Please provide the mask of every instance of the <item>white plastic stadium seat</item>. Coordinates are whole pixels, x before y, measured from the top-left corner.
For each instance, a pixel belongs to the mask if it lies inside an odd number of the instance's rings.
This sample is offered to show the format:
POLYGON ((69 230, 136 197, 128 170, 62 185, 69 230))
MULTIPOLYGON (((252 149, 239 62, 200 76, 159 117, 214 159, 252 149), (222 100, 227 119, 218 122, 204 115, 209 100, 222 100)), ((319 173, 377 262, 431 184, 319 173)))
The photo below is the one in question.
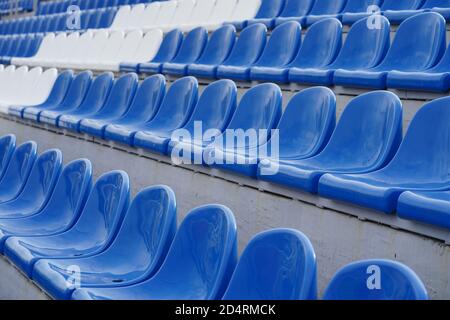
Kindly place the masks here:
POLYGON ((115 29, 119 30, 127 27, 128 23, 129 24, 131 12, 131 7, 128 5, 124 5, 126 6, 121 6, 116 15, 111 26, 110 25, 110 29, 115 29))
POLYGON ((256 15, 261 5, 261 0, 238 0, 238 2, 232 15, 229 21, 230 22, 238 21, 242 21, 254 18, 256 15))
POLYGON ((153 26, 154 23, 156 19, 159 14, 160 8, 160 2, 151 2, 145 9, 145 10, 141 16, 139 21, 137 21, 137 25, 142 29, 147 29, 153 26))
POLYGON ((142 26, 139 25, 145 12, 146 7, 145 4, 139 4, 132 7, 126 24, 123 29, 125 30, 129 30, 138 29, 142 26))
POLYGON ((167 1, 165 2, 161 2, 159 11, 157 17, 155 21, 154 26, 167 25, 172 23, 175 12, 178 4, 177 1, 167 1))
POLYGON ((163 40, 164 35, 161 29, 154 29, 147 32, 141 40, 139 45, 133 57, 128 60, 123 60, 118 62, 137 63, 141 63, 151 61, 157 53, 163 40))
POLYGON ((187 23, 178 25, 178 27, 183 31, 189 31, 202 24, 202 22, 207 21, 211 15, 216 4, 216 0, 198 0, 187 23))
POLYGON ((216 5, 210 17, 207 22, 202 26, 207 27, 208 31, 213 31, 221 27, 225 21, 229 21, 232 17, 234 11, 237 4, 238 0, 217 0, 216 5))
POLYGON ((19 65, 26 65, 30 64, 30 66, 33 62, 38 60, 48 55, 53 49, 53 47, 55 39, 55 34, 51 33, 48 33, 43 39, 39 48, 39 49, 34 57, 26 58, 13 58, 11 62, 14 64, 19 65))
MULTIPOLYGON (((189 22, 194 9, 196 6, 196 0, 181 0, 183 1, 179 1, 177 8, 170 24, 155 26, 156 27, 160 28, 165 31, 169 31, 172 29, 176 28, 180 25, 188 24, 189 22)), ((213 0, 208 0, 211 1, 215 1, 213 0)))

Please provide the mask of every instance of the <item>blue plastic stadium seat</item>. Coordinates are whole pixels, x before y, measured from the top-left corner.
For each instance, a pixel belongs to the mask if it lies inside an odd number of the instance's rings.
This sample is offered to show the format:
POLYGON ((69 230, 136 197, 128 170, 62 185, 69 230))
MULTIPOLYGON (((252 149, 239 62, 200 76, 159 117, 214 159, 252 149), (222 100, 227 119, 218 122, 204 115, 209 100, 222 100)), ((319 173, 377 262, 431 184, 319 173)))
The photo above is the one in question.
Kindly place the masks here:
POLYGON ((92 81, 92 71, 84 71, 75 76, 62 102, 53 104, 53 105, 42 108, 27 108, 23 113, 25 118, 34 119, 38 121, 56 126, 56 120, 59 115, 68 110, 72 110, 78 108, 85 98, 91 87, 92 81))
POLYGON ((316 22, 327 18, 332 17, 340 19, 341 17, 341 13, 345 6, 348 0, 336 0, 332 1, 326 0, 316 0, 315 3, 308 16, 304 17, 302 20, 302 25, 310 26, 316 22))
POLYGON ((327 145, 317 156, 303 160, 291 159, 278 161, 277 159, 266 161, 265 175, 262 174, 262 168, 258 167, 258 179, 264 180, 303 190, 312 193, 318 193, 319 180, 325 173, 362 173, 375 171, 385 166, 392 158, 401 142, 402 132, 402 106, 400 100, 392 93, 385 91, 379 91, 363 94, 353 99, 347 106, 341 116, 340 120, 327 145), (272 167, 273 174, 269 174, 272 167))
POLYGON ((64 168, 56 183, 54 191, 45 207, 37 214, 31 216, 18 219, 0 219, 0 252, 3 252, 3 246, 7 238, 11 236, 40 236, 61 233, 67 230, 76 222, 83 207, 87 196, 92 186, 92 167, 90 161, 83 159, 73 161, 64 168))
POLYGON ((362 175, 327 175, 320 180, 319 192, 323 195, 330 198, 346 201, 384 212, 389 214, 395 212, 398 198, 403 191, 440 191, 449 189, 450 181, 448 175, 449 169, 448 138, 448 124, 450 117, 450 110, 448 106, 450 98, 441 98, 424 105, 417 113, 410 124, 408 131, 397 153, 393 159, 386 167, 379 171, 362 175), (432 123, 433 130, 429 130, 432 123))
POLYGON ((145 299, 156 300, 212 300, 221 298, 225 290, 236 264, 237 256, 237 247, 236 224, 233 214, 228 208, 220 205, 206 205, 192 210, 183 221, 176 234, 173 243, 168 252, 166 259, 157 273, 151 278, 143 282, 129 286, 116 288, 93 288, 77 289, 72 296, 72 299, 110 299, 133 300, 145 299))
POLYGON ((450 45, 441 60, 435 67, 419 72, 398 71, 394 70, 389 72, 387 78, 387 88, 405 89, 423 91, 442 92, 446 92, 450 90, 450 45))
POLYGON ((235 43, 236 37, 235 27, 232 25, 226 25, 216 30, 213 34, 212 34, 208 43, 205 48, 201 57, 196 62, 189 65, 187 69, 187 74, 199 77, 210 77, 217 68, 217 66, 223 63, 229 55, 235 43))
POLYGON ((450 192, 409 192, 409 191, 401 194, 398 200, 397 212, 398 216, 404 219, 412 220, 444 228, 450 229, 450 192))
POLYGON ((312 244, 304 234, 292 229, 276 229, 260 233, 250 241, 242 254, 232 277, 228 288, 223 298, 225 300, 315 300, 317 296, 316 269, 316 257, 312 244))
POLYGON ((257 157, 259 161, 248 165, 247 172, 249 176, 256 177, 258 168, 260 176, 266 175, 266 168, 268 174, 272 174, 274 169, 269 166, 275 162, 271 160, 278 160, 306 159, 316 155, 323 150, 335 128, 336 120, 336 99, 334 94, 330 89, 323 87, 314 87, 302 91, 293 96, 290 100, 281 118, 277 128, 278 130, 267 144, 267 146, 262 148, 266 154, 261 154, 257 157), (277 146, 278 144, 277 155, 271 148, 272 139, 277 146))
POLYGON ((154 75, 147 78, 140 84, 129 110, 120 118, 112 121, 106 127, 104 131, 104 139, 114 140, 117 139, 120 141, 120 135, 116 135, 116 133, 124 129, 141 125, 152 120, 158 111, 165 94, 165 89, 166 81, 163 75, 154 75))
POLYGON ((301 27, 297 22, 291 21, 277 27, 272 33, 259 59, 253 65, 227 66, 223 66, 219 67, 220 73, 223 76, 233 79, 248 81, 248 80, 253 79, 267 78, 267 73, 265 71, 264 67, 269 67, 283 66, 291 62, 297 53, 301 40, 301 27))
POLYGON ((392 44, 384 59, 377 67, 365 69, 353 70, 336 70, 334 77, 334 82, 339 85, 383 89, 387 86, 387 78, 388 72, 392 70, 405 71, 424 71, 434 66, 441 58, 445 50, 446 24, 442 16, 431 12, 427 12, 409 18, 402 23, 397 31, 392 44))
POLYGON ((197 102, 198 92, 198 84, 196 78, 190 77, 184 77, 173 83, 163 101, 160 109, 155 118, 140 128, 136 128, 135 133, 131 133, 132 141, 132 145, 136 147, 145 149, 162 154, 166 154, 168 145, 172 132, 183 127, 191 116, 197 102))
POLYGON ((13 219, 31 216, 40 212, 46 205, 53 191, 56 182, 60 174, 62 165, 62 155, 59 150, 53 149, 54 150, 49 150, 40 155, 34 163, 29 176, 22 190, 15 199, 5 202, 0 204, 0 220, 9 219, 13 219))
POLYGON ((84 288, 95 287, 120 287, 132 285, 146 280, 155 274, 163 262, 176 232, 176 202, 174 192, 167 186, 156 186, 147 188, 138 193, 131 204, 125 217, 122 225, 116 237, 108 249, 96 256, 78 259, 45 259, 38 261, 35 265, 32 277, 49 295, 57 299, 70 299, 75 287, 66 286, 72 275, 69 271, 71 265, 77 265, 80 269, 80 287, 84 288))
POLYGON ((270 29, 274 27, 274 19, 280 15, 284 8, 285 0, 262 0, 262 2, 258 12, 254 19, 247 20, 245 24, 247 26, 256 23, 262 23, 270 29))
MULTIPOLYGON (((114 81, 114 75, 110 72, 106 72, 97 76, 94 80, 83 102, 78 107, 62 111, 53 111, 53 114, 46 114, 46 116, 51 123, 59 127, 69 129, 74 131, 78 131, 79 123, 83 118, 89 115, 94 114, 102 108, 109 95, 112 86, 114 81)), ((41 115, 41 121, 43 120, 44 112, 41 115)))
POLYGON ((191 77, 186 77, 175 81, 170 87, 163 100, 155 116, 150 118, 146 123, 144 118, 137 123, 133 123, 128 125, 113 126, 109 126, 106 131, 105 138, 132 146, 134 145, 134 138, 138 131, 144 131, 149 130, 157 132, 168 130, 171 128, 177 128, 183 125, 192 112, 193 105, 196 103, 198 86, 197 81, 191 77))
POLYGON ((354 70, 371 68, 377 66, 384 58, 389 48, 390 42, 390 24, 386 18, 380 16, 380 23, 379 28, 370 29, 366 26, 369 18, 364 18, 353 25, 347 35, 346 40, 336 59, 332 64, 318 68, 313 68, 297 69, 291 73, 295 76, 295 82, 322 85, 332 85, 334 73, 337 69, 354 70))
POLYGON ((322 20, 309 27, 297 56, 292 63, 284 68, 270 69, 270 76, 273 81, 285 83, 289 81, 294 82, 301 79, 302 69, 314 69, 325 68, 335 60, 340 51, 342 44, 342 25, 337 19, 332 18, 322 20), (297 73, 299 73, 299 79, 297 79, 297 73))
POLYGON ((224 78, 228 78, 234 74, 236 70, 239 70, 243 68, 247 68, 256 62, 259 58, 265 47, 267 38, 266 34, 267 30, 266 26, 262 24, 254 24, 244 29, 237 40, 235 45, 228 58, 223 63, 223 64, 212 70, 211 77, 224 78))
POLYGON ((189 120, 183 127, 179 136, 173 135, 167 135, 168 143, 167 155, 174 157, 188 160, 188 163, 203 164, 202 152, 209 142, 222 133, 227 126, 236 109, 237 88, 233 81, 224 79, 214 82, 205 88, 189 120), (201 125, 202 136, 210 133, 210 141, 196 140, 196 125, 201 125))
POLYGON ((85 116, 79 123, 79 131, 88 134, 103 138, 105 127, 113 121, 118 119, 124 116, 130 106, 136 92, 138 85, 138 77, 136 73, 128 73, 115 80, 108 97, 103 107, 97 112, 93 114, 85 116))
POLYGON ((296 21, 300 23, 303 21, 303 17, 307 15, 311 10, 314 4, 315 0, 285 0, 285 6, 279 17, 273 19, 274 26, 277 26, 285 22, 290 21, 296 21))
POLYGON ((342 268, 333 277, 325 291, 324 296, 324 300, 428 300, 428 295, 424 285, 415 272, 408 267, 396 261, 384 260, 365 260, 352 263, 342 268))
POLYGON ((127 173, 120 171, 113 171, 101 176, 96 183, 78 220, 73 227, 63 233, 49 236, 35 237, 11 237, 6 240, 4 247, 4 254, 23 272, 29 277, 31 277, 34 265, 39 259, 48 258, 80 258, 98 254, 108 248, 116 236, 128 207, 130 194, 129 187, 129 179, 127 173))
POLYGON ((282 68, 289 64, 297 56, 301 43, 301 25, 295 21, 289 21, 275 28, 260 58, 249 70, 249 78, 252 80, 261 80, 272 81, 271 72, 272 69, 277 69, 282 68))
MULTIPOLYGON (((41 115, 44 110, 47 115, 49 111, 62 110, 79 106, 83 100, 88 90, 92 80, 92 71, 84 71, 73 77, 71 73, 70 81, 67 80, 60 84, 55 83, 54 88, 60 90, 59 92, 55 92, 55 99, 51 99, 50 103, 45 102, 39 106, 23 108, 22 115, 23 119, 28 119, 36 121, 41 121, 41 115)), ((51 95, 49 98, 53 98, 51 95)))
POLYGON ((163 39, 163 41, 156 56, 149 62, 137 64, 121 64, 121 71, 136 71, 139 73, 160 73, 162 68, 163 63, 169 62, 174 59, 176 55, 177 55, 183 41, 183 33, 178 29, 174 29, 166 34, 163 39))
POLYGON ((16 148, 6 169, 0 182, 0 203, 4 203, 15 199, 21 192, 29 176, 37 155, 37 144, 33 141, 24 143, 16 148))
POLYGON ((324 15, 324 16, 333 17, 341 19, 344 25, 351 25, 361 19, 370 15, 375 11, 380 11, 380 6, 383 0, 347 0, 346 6, 345 6, 340 14, 335 13, 335 14, 324 15))
POLYGON ((10 134, 11 135, 7 135, 0 137, 0 181, 5 173, 16 147, 16 138, 15 136, 10 134))
POLYGON ((236 111, 227 128, 227 131, 233 130, 234 135, 231 136, 225 133, 216 138, 214 143, 205 148, 203 155, 204 160, 207 165, 227 169, 242 174, 248 174, 248 166, 241 165, 247 163, 247 159, 252 160, 253 151, 256 150, 270 139, 271 130, 277 126, 281 113, 282 96, 280 88, 277 85, 270 83, 258 85, 247 91, 241 99, 240 103, 236 111), (261 130, 267 130, 267 135, 261 134, 261 130), (243 138, 239 139, 237 135, 242 133, 243 138), (251 137, 253 136, 258 139, 245 138, 246 136, 251 137), (233 141, 228 141, 228 139, 233 139, 233 141))
POLYGON ((439 1, 431 0, 414 0, 385 0, 382 9, 384 15, 389 19, 392 24, 398 24, 402 22, 408 18, 419 13, 429 11, 425 9, 429 9, 436 6, 435 3, 437 2, 446 4, 447 0, 437 0, 439 1))
POLYGON ((189 32, 186 36, 175 58, 169 62, 163 63, 162 68, 162 73, 167 74, 182 75, 186 75, 187 65, 192 63, 196 61, 201 55, 205 47, 208 42, 208 33, 206 29, 202 27, 198 27, 189 32))

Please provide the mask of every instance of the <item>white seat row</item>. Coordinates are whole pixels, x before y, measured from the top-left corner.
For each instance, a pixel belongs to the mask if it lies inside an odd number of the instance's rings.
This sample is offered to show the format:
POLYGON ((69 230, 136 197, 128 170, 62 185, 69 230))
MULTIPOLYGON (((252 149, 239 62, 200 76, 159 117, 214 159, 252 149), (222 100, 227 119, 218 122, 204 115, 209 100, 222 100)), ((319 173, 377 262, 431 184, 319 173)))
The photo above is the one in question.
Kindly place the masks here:
POLYGON ((119 71, 119 63, 125 61, 130 61, 136 63, 151 61, 158 51, 163 39, 163 32, 159 29, 154 29, 144 33, 140 30, 135 30, 128 32, 123 31, 91 30, 81 34, 77 32, 73 33, 69 33, 49 34, 45 36, 37 53, 34 57, 26 58, 13 58, 12 63, 18 65, 38 66, 66 68, 119 71))
POLYGON ((117 13, 115 18, 110 28, 114 30, 124 30, 139 29, 146 30, 154 28, 158 28, 167 31, 177 28, 183 31, 189 31, 201 25, 211 31, 218 29, 223 23, 228 22, 241 21, 254 18, 261 4, 261 0, 179 0, 173 1, 153 2, 147 5, 139 4, 132 7, 128 6, 122 6, 117 13))
POLYGON ((54 68, 48 69, 45 71, 40 67, 36 67, 29 70, 27 66, 23 66, 18 68, 12 65, 5 68, 1 67, 0 70, 0 112, 6 113, 10 106, 20 105, 21 106, 28 106, 41 104, 47 99, 53 86, 58 74, 57 70, 54 68))

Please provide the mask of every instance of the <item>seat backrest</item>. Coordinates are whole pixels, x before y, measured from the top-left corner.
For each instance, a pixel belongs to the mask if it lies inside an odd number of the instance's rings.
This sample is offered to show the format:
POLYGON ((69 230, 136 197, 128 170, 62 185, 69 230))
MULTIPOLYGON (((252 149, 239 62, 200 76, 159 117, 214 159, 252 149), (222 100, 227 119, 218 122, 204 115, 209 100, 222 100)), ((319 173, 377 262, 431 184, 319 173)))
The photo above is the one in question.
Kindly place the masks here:
POLYGON ((196 1, 192 0, 184 0, 180 2, 179 1, 176 10, 173 16, 171 21, 169 23, 174 25, 175 26, 179 26, 188 23, 192 13, 196 5, 196 1))
POLYGON ((423 9, 442 8, 450 8, 450 0, 426 0, 422 6, 420 7, 423 9))
POLYGON ((247 66, 252 64, 258 60, 261 54, 265 47, 267 39, 266 33, 267 29, 265 25, 257 23, 258 24, 253 24, 247 27, 241 32, 239 37, 236 42, 228 58, 224 61, 223 65, 242 65, 247 66))
POLYGON ((173 17, 175 13, 177 6, 177 1, 163 1, 165 2, 161 2, 159 12, 154 24, 156 26, 160 26, 169 24, 173 21, 173 17))
POLYGON ((414 10, 419 9, 423 2, 423 0, 384 0, 382 5, 381 7, 381 11, 392 10, 414 10))
POLYGON ((24 143, 17 147, 13 154, 5 172, 0 182, 2 189, 6 188, 6 189, 11 197, 10 199, 15 197, 22 189, 29 176, 37 155, 37 146, 34 141, 30 141, 24 143))
POLYGON ((217 0, 216 4, 209 18, 208 17, 208 22, 214 24, 222 23, 228 21, 232 18, 232 15, 237 4, 238 0, 217 0))
POLYGON ((154 118, 149 122, 148 127, 155 129, 160 129, 166 131, 179 128, 183 126, 189 118, 197 101, 198 93, 198 83, 195 77, 183 77, 183 78, 176 80, 170 87, 161 104, 161 106, 154 118))
POLYGON ((25 57, 30 57, 34 56, 37 52, 38 51, 43 39, 43 36, 41 35, 35 35, 32 42, 29 47, 27 52, 25 55, 25 57))
POLYGON ((131 11, 131 7, 128 5, 119 8, 111 25, 111 29, 117 29, 126 28, 127 24, 131 21, 129 19, 131 11))
POLYGON ((316 0, 314 5, 312 9, 311 10, 310 15, 319 15, 336 14, 341 12, 344 8, 347 2, 347 0, 336 0, 332 1, 326 0, 316 0))
POLYGON ((371 29, 367 27, 370 17, 362 19, 353 24, 349 32, 348 32, 346 40, 338 56, 335 61, 330 67, 331 69, 340 68, 347 69, 370 68, 378 65, 385 57, 390 45, 390 22, 384 17, 380 16, 378 19, 379 27, 371 29))
POLYGON ((125 213, 128 208, 130 195, 129 177, 124 171, 111 171, 100 176, 96 182, 92 190, 87 199, 86 203, 78 221, 67 233, 73 233, 76 238, 89 233, 89 237, 82 237, 91 244, 91 247, 103 247, 111 242, 123 220, 125 213))
POLYGON ((261 5, 255 18, 257 19, 260 18, 274 18, 279 16, 283 9, 284 8, 285 0, 262 0, 261 5))
POLYGON ((438 181, 450 182, 449 174, 450 170, 449 151, 450 128, 448 126, 450 115, 448 104, 450 100, 447 96, 430 102, 424 105, 416 114, 410 124, 408 130, 398 151, 394 158, 384 170, 387 172, 396 172, 396 175, 404 177, 413 177, 419 181, 438 181), (432 130, 429 129, 432 124, 432 130))
POLYGON ((428 295, 424 285, 415 272, 408 267, 398 262, 389 260, 365 260, 352 263, 339 270, 333 277, 325 291, 324 296, 324 300, 428 300, 428 295))
POLYGON ((236 37, 236 31, 234 25, 226 25, 214 31, 209 40, 203 52, 201 57, 196 61, 200 64, 215 65, 221 64, 228 56, 234 45, 236 37))
POLYGON ((124 118, 135 121, 144 122, 150 121, 156 114, 160 106, 165 94, 166 81, 163 75, 158 74, 149 77, 142 81, 137 90, 132 103, 124 118))
POLYGON ((88 110, 94 112, 98 111, 104 104, 108 96, 113 82, 114 76, 111 72, 106 72, 99 75, 93 80, 88 92, 85 98, 81 104, 75 111, 82 113, 88 110))
POLYGON ((80 36, 79 32, 72 32, 67 36, 66 41, 63 48, 60 51, 57 56, 57 57, 59 61, 64 60, 76 59, 75 53, 78 53, 79 44, 79 40, 80 36))
POLYGON ((97 114, 99 117, 110 118, 115 118, 123 115, 127 111, 134 96, 138 85, 138 78, 137 74, 133 73, 128 73, 115 80, 112 87, 109 95, 104 105, 97 114))
POLYGON ((57 220, 57 227, 64 230, 70 228, 77 221, 92 187, 92 165, 90 161, 86 159, 78 159, 70 162, 64 167, 57 181, 53 192, 47 204, 43 210, 45 213, 45 218, 55 223, 57 220))
MULTIPOLYGON (((67 40, 68 36, 66 33, 59 33, 51 44, 52 44, 51 48, 49 48, 47 53, 42 58, 48 61, 58 60, 62 58, 67 51, 67 46, 68 48, 69 41, 67 40)), ((73 33, 77 35, 79 33, 73 33)))
POLYGON ((138 24, 141 20, 146 8, 145 4, 135 4, 131 9, 128 24, 128 26, 139 26, 138 24))
POLYGON ((55 34, 51 33, 45 36, 42 41, 38 51, 35 56, 37 58, 42 58, 47 56, 54 47, 55 38, 55 34))
MULTIPOLYGON (((170 283, 176 283, 179 287, 182 283, 184 288, 178 293, 187 299, 217 299, 222 296, 236 263, 237 255, 236 223, 232 211, 226 207, 219 205, 207 205, 196 208, 189 212, 181 224, 176 234, 173 242, 168 252, 167 257, 160 269, 151 280, 161 283, 165 283, 170 280, 170 283)), ((163 290, 160 294, 164 297, 165 293, 163 290)))
POLYGON ((262 0, 250 0, 242 1, 244 0, 239 0, 232 14, 230 21, 243 21, 254 18, 258 12, 261 5, 262 0))
POLYGON ((194 135, 195 125, 201 123, 202 131, 205 132, 210 129, 217 130, 218 133, 222 132, 227 126, 236 108, 237 89, 235 83, 230 80, 224 79, 212 83, 205 88, 197 103, 189 120, 183 128, 189 131, 192 137, 194 135))
POLYGON ((76 44, 72 47, 72 51, 67 53, 69 54, 64 58, 68 61, 73 61, 71 60, 79 61, 81 60, 87 55, 91 48, 93 44, 94 32, 90 30, 89 30, 80 35, 78 39, 76 39, 76 44))
POLYGON ((152 29, 143 36, 133 57, 133 61, 138 62, 145 62, 150 61, 154 58, 160 47, 163 40, 164 33, 159 29, 152 29))
POLYGON ((124 32, 120 31, 115 31, 110 34, 110 35, 102 49, 99 57, 98 61, 114 61, 114 60, 118 53, 124 42, 125 36, 124 32))
POLYGON ((439 14, 432 12, 426 12, 411 17, 406 20, 399 26, 394 39, 385 59, 380 65, 381 68, 386 69, 406 70, 418 71, 425 70, 435 65, 443 55, 446 45, 446 23, 444 18, 439 14))
POLYGON ((304 68, 310 68, 327 66, 334 61, 340 50, 342 45, 342 25, 340 21, 331 17, 330 19, 325 19, 315 23, 309 27, 307 32, 303 39, 302 43, 297 56, 291 64, 293 67, 304 68))
POLYGON ((127 33, 121 44, 120 49, 116 53, 113 59, 109 60, 115 62, 130 61, 134 61, 134 56, 136 52, 143 37, 143 34, 141 30, 134 30, 128 33, 127 33))
POLYGON ((373 171, 385 166, 390 161, 397 150, 402 138, 402 105, 400 99, 393 93, 386 91, 374 91, 359 96, 351 100, 341 115, 340 119, 331 137, 329 142, 322 152, 313 159, 320 159, 320 163, 333 163, 343 167, 350 166, 353 168, 361 167, 367 172, 373 171))
POLYGON ((192 25, 200 24, 201 23, 209 20, 214 9, 216 2, 216 0, 196 0, 196 5, 192 11, 192 12, 188 20, 188 23, 192 25))
POLYGON ((17 96, 16 98, 17 100, 26 104, 35 91, 36 85, 37 87, 37 82, 39 81, 43 71, 42 67, 35 67, 28 71, 28 72, 25 76, 24 80, 19 83, 17 83, 17 86, 15 91, 17 96), (20 98, 20 92, 22 89, 24 93, 25 92, 29 93, 29 95, 25 95, 20 98))
POLYGON ((68 109, 77 107, 81 104, 85 97, 91 85, 93 76, 92 72, 88 70, 80 73, 76 75, 73 79, 65 97, 63 101, 60 106, 65 109, 68 108, 68 109))
POLYGON ((56 68, 52 68, 44 71, 39 78, 36 85, 33 90, 33 94, 28 101, 31 105, 35 105, 43 103, 48 97, 53 87, 58 75, 58 72, 56 68))
POLYGON ((259 233, 249 242, 240 258, 223 299, 228 300, 315 300, 317 296, 316 269, 316 257, 312 244, 306 236, 297 230, 287 229, 275 229, 259 233))
POLYGON ((73 82, 74 78, 74 74, 72 70, 65 70, 59 74, 47 99, 45 103, 49 106, 56 106, 63 102, 73 82))
POLYGON ((170 61, 176 56, 180 48, 183 41, 183 33, 178 29, 173 29, 173 30, 165 34, 162 42, 159 48, 158 52, 153 59, 152 62, 158 62, 162 63, 170 61))
MULTIPOLYGON (((109 40, 110 35, 109 35, 108 31, 104 30, 98 30, 94 32, 92 44, 90 47, 90 50, 85 51, 85 53, 83 56, 85 60, 90 61, 99 61, 99 60, 103 54, 109 40)), ((121 35, 117 35, 118 38, 121 35)))
POLYGON ((194 62, 199 58, 203 51, 208 40, 208 33, 206 29, 202 27, 198 27, 189 32, 186 36, 180 48, 178 53, 172 62, 177 63, 190 63, 194 62))
POLYGON ((256 63, 257 66, 273 67, 282 66, 290 63, 296 56, 299 50, 302 35, 301 26, 297 21, 291 21, 282 24, 274 29, 260 58, 256 63))
POLYGON ((118 257, 119 261, 121 256, 127 261, 120 261, 121 264, 131 265, 134 272, 141 274, 142 279, 150 277, 159 269, 165 258, 176 232, 177 223, 176 208, 177 210, 175 195, 172 189, 166 186, 155 186, 145 188, 137 194, 131 203, 116 238, 108 250, 109 254, 118 257))
POLYGON ((8 165, 11 159, 16 147, 16 138, 14 135, 11 134, 0 137, 0 181, 3 176, 8 165))
POLYGON ((160 6, 160 2, 153 2, 149 4, 148 4, 145 9, 143 13, 138 21, 136 21, 136 25, 140 27, 140 28, 144 28, 148 27, 153 26, 154 21, 156 20, 159 13, 160 6))
POLYGON ((372 6, 380 6, 383 0, 347 0, 347 4, 346 5, 342 11, 344 13, 360 13, 367 12, 371 5, 372 6))
POLYGON ((92 14, 87 27, 89 29, 94 29, 99 28, 100 21, 103 14, 103 10, 95 10, 92 14))
POLYGON ((306 16, 311 10, 314 4, 315 0, 285 0, 285 5, 283 10, 280 14, 281 17, 299 17, 306 16))
MULTIPOLYGON (((282 94, 280 89, 276 84, 270 83, 263 84, 260 84, 250 89, 243 95, 227 129, 238 130, 240 129, 245 131, 249 129, 253 129, 257 131, 267 129, 269 130, 275 128, 280 118, 282 110, 282 94)), ((262 145, 268 141, 261 136, 258 142, 257 140, 258 145, 262 145)), ((249 147, 256 147, 256 145, 249 145, 249 147)))
POLYGON ((56 149, 50 149, 41 154, 35 161, 31 170, 30 175, 23 189, 17 199, 26 203, 39 203, 44 205, 50 197, 57 180, 60 174, 62 166, 62 154, 60 150, 56 149))
POLYGON ((325 87, 313 87, 302 91, 294 95, 290 100, 281 118, 274 136, 279 142, 279 149, 283 158, 305 158, 316 155, 324 148, 334 130, 336 122, 336 98, 333 92, 329 89, 325 87))

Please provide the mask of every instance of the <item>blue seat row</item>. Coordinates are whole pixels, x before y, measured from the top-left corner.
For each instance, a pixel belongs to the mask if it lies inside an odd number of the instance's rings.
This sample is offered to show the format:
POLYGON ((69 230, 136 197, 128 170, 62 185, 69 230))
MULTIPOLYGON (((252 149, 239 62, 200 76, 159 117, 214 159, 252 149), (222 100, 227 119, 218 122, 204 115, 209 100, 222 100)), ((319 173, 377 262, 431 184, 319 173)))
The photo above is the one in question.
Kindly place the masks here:
POLYGON ((0 15, 6 15, 17 12, 32 11, 33 11, 34 1, 35 0, 27 0, 9 1, 5 0, 7 1, 0 1, 0 15))
MULTIPOLYGON (((225 206, 212 204, 195 208, 187 214, 180 226, 176 226, 177 207, 174 192, 167 186, 148 187, 139 192, 130 203, 130 182, 127 174, 122 171, 112 171, 102 175, 93 184, 91 162, 86 159, 74 160, 63 167, 61 151, 55 149, 49 150, 36 157, 36 143, 26 142, 16 148, 14 135, 0 137, 1 164, 6 166, 6 174, 0 180, 0 185, 6 183, 17 184, 9 168, 31 167, 21 192, 12 200, 3 199, 0 203, 0 252, 51 296, 57 299, 176 299, 190 300, 209 299, 247 300, 317 299, 316 259, 313 247, 308 238, 298 231, 290 229, 275 229, 260 233, 251 240, 237 262, 237 229, 233 213, 225 206)), ((368 260, 354 263, 340 270, 333 278, 324 295, 324 299, 428 299, 427 292, 422 282, 412 270, 397 262, 382 260, 368 260), (367 271, 370 266, 376 266, 383 283, 382 289, 373 291, 367 285, 367 271)))
POLYGON ((303 26, 309 26, 318 21, 328 18, 334 18, 339 19, 344 25, 350 25, 362 18, 375 14, 380 14, 385 16, 393 23, 397 24, 414 15, 420 13, 430 11, 436 12, 442 14, 446 19, 450 19, 450 1, 434 0, 337 0, 333 1, 325 0, 263 0, 260 8, 254 19, 234 23, 237 28, 241 29, 249 25, 256 23, 263 23, 269 28, 273 28, 287 21, 297 21, 303 26))
POLYGON ((335 85, 381 89, 389 88, 447 92, 450 88, 450 47, 446 49, 446 26, 444 18, 437 13, 425 12, 405 20, 398 29, 391 45, 390 42, 390 22, 384 17, 379 17, 377 28, 368 28, 369 18, 364 18, 353 25, 342 45, 342 25, 337 19, 331 18, 320 21, 311 26, 302 39, 300 25, 296 22, 286 22, 275 29, 266 41, 266 27, 261 24, 253 24, 243 30, 237 39, 233 26, 224 26, 213 33, 208 42, 207 31, 201 27, 193 30, 184 37, 180 31, 174 30, 166 34, 158 53, 151 62, 138 64, 122 62, 121 71, 131 71, 143 73, 160 73, 178 75, 189 75, 206 78, 227 78, 244 81, 254 80, 284 83, 288 82, 330 86, 335 85))
POLYGON ((2 36, 0 38, 0 64, 10 64, 13 57, 31 57, 35 55, 38 49, 43 38, 42 35, 37 34, 35 35, 24 35, 2 36))
MULTIPOLYGON (((6 35, 13 34, 43 33, 65 31, 69 30, 67 25, 69 14, 67 13, 61 13, 59 14, 55 14, 44 16, 34 16, 11 20, 0 21, 0 34, 6 35)), ((117 8, 107 8, 105 9, 95 9, 82 11, 80 15, 80 29, 70 29, 75 31, 79 30, 105 28, 110 27, 113 21, 117 11, 117 8)))
POLYGON ((58 0, 60 1, 44 2, 40 3, 37 10, 36 15, 46 15, 66 12, 70 5, 78 6, 82 10, 98 9, 102 8, 111 7, 115 7, 125 5, 151 2, 151 0, 58 0))
POLYGON ((87 71, 74 75, 71 70, 60 74, 46 102, 35 107, 9 106, 9 114, 50 125, 170 156, 173 160, 225 169, 240 174, 331 198, 355 203, 391 214, 397 211, 398 198, 403 191, 450 191, 450 181, 448 177, 447 124, 450 119, 450 113, 446 107, 449 98, 438 99, 424 106, 413 119, 406 136, 402 139, 402 104, 395 94, 385 91, 375 91, 356 97, 348 104, 336 126, 336 99, 330 88, 316 87, 304 90, 293 96, 282 113, 281 107, 282 97, 280 87, 271 83, 260 84, 247 91, 237 104, 237 86, 230 80, 219 80, 207 86, 199 98, 197 80, 189 76, 176 80, 167 91, 163 75, 148 76, 140 85, 136 74, 130 73, 115 79, 111 73, 103 73, 95 78, 87 71), (233 141, 240 130, 249 135, 265 131, 255 139, 245 139, 240 145, 233 141), (200 122, 202 133, 208 132, 211 137, 199 139, 195 133, 200 122), (433 123, 434 131, 427 130, 429 123, 433 123))

